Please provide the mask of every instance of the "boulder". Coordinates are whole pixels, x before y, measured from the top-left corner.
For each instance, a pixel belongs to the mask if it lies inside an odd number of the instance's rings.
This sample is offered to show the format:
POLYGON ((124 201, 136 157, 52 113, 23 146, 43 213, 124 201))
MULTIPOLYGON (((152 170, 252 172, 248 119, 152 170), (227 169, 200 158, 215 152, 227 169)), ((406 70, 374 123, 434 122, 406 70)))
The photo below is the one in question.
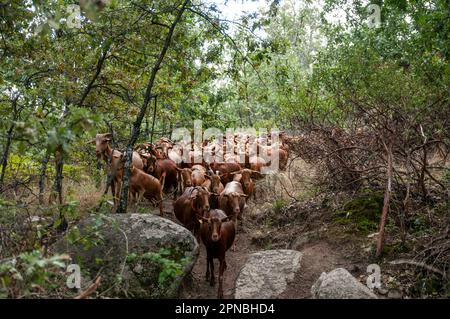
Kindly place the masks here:
POLYGON ((240 271, 236 281, 234 297, 238 299, 263 299, 276 298, 286 290, 288 284, 293 281, 295 274, 300 268, 300 264, 303 254, 297 251, 280 249, 281 250, 268 250, 255 253, 249 256, 247 261, 240 271))
POLYGON ((320 299, 377 299, 377 296, 366 286, 361 283, 345 269, 341 268, 337 268, 327 273, 323 273, 312 287, 311 292, 313 298, 320 299))
POLYGON ((97 290, 102 296, 134 298, 173 298, 177 297, 180 285, 185 276, 190 272, 198 257, 199 251, 199 245, 191 233, 183 227, 167 219, 151 214, 115 214, 111 215, 96 215, 89 217, 70 230, 64 238, 55 244, 54 250, 59 253, 67 253, 72 257, 72 262, 80 266, 82 277, 82 287, 88 285, 89 281, 100 275, 101 279, 101 287, 97 290))

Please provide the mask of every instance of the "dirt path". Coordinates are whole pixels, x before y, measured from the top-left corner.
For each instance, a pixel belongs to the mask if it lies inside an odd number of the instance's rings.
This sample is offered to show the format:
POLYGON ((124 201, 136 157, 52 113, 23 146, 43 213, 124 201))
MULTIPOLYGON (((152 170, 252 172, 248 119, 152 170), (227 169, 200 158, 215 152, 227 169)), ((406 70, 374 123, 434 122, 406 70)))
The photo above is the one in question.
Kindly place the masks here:
MULTIPOLYGON (((218 260, 215 260, 214 265, 216 280, 216 284, 213 288, 205 278, 206 266, 206 249, 202 243, 200 250, 200 254, 198 260, 191 273, 191 275, 186 282, 181 294, 181 298, 194 299, 206 299, 217 298, 218 280, 218 271, 219 265, 218 260)), ((237 233, 236 251, 229 250, 226 255, 227 269, 224 274, 224 280, 223 284, 224 298, 228 299, 233 297, 234 290, 234 284, 241 268, 245 263, 248 255, 257 250, 249 244, 249 236, 245 233, 237 233)))
MULTIPOLYGON (((333 249, 330 244, 323 240, 317 240, 303 246, 300 250, 303 254, 301 268, 288 288, 280 297, 297 299, 304 298, 311 298, 310 289, 322 272, 327 272, 335 268, 340 267, 348 268, 352 266, 351 262, 336 249, 333 249)), ((240 270, 245 263, 249 255, 257 251, 266 249, 253 241, 252 236, 255 230, 257 224, 250 220, 243 223, 238 231, 236 238, 236 250, 229 249, 226 256, 227 264, 227 270, 225 271, 223 287, 225 299, 233 298, 235 282, 240 270)), ((215 259, 215 268, 216 284, 213 288, 205 278, 206 266, 206 250, 203 244, 200 242, 200 255, 190 275, 183 285, 180 297, 188 299, 208 299, 217 298, 218 280, 218 261, 215 259)), ((167 217, 177 223, 178 223, 173 213, 173 200, 168 199, 164 201, 163 207, 167 217)), ((301 233, 296 233, 296 237, 302 235, 301 233)))
MULTIPOLYGON (((308 211, 302 208, 295 208, 287 213, 278 213, 274 216, 266 216, 267 212, 277 201, 281 201, 285 192, 285 186, 281 188, 279 183, 266 179, 257 185, 258 201, 249 200, 249 206, 244 212, 244 219, 238 227, 236 238, 236 251, 230 250, 226 253, 227 269, 224 274, 223 292, 226 299, 233 298, 236 279, 241 269, 246 262, 249 255, 255 252, 270 249, 289 249, 294 240, 302 236, 306 231, 311 232, 319 229, 324 225, 322 220, 311 222, 318 210, 308 211), (304 220, 298 218, 303 212, 306 216, 304 220), (268 189, 274 190, 268 193, 268 189), (305 224, 309 226, 306 230, 305 224)), ((334 241, 328 241, 326 236, 319 236, 304 243, 298 250, 303 253, 300 269, 292 282, 279 298, 311 298, 311 287, 323 272, 327 272, 342 266, 357 276, 359 266, 354 255, 355 247, 342 247, 334 241)), ((191 299, 206 299, 217 298, 219 261, 214 259, 216 282, 215 287, 211 287, 205 278, 206 266, 206 249, 201 242, 199 257, 191 273, 183 285, 180 297, 191 299)), ((308 188, 306 181, 312 176, 311 170, 303 163, 297 162, 293 164, 292 178, 298 183, 292 184, 292 180, 284 179, 284 185, 290 185, 290 193, 304 194, 308 188)), ((173 199, 166 198, 163 203, 163 209, 166 217, 179 224, 173 212, 173 199)), ((151 209, 157 214, 157 209, 151 209)), ((290 200, 285 198, 285 203, 290 200)))
POLYGON ((306 246, 300 250, 303 254, 300 271, 296 275, 293 282, 289 285, 287 290, 279 298, 289 298, 298 299, 311 298, 311 288, 312 286, 320 276, 322 272, 327 272, 339 267, 348 268, 348 261, 345 261, 336 251, 332 249, 328 243, 321 241, 319 241, 306 246))
MULTIPOLYGON (((216 284, 213 288, 205 278, 206 268, 206 250, 202 242, 200 245, 200 252, 199 257, 190 275, 185 282, 180 297, 188 299, 208 299, 217 298, 218 280, 218 270, 219 266, 218 259, 214 261, 214 267, 216 279, 216 284)), ((231 250, 227 251, 226 259, 227 263, 227 269, 225 272, 223 286, 224 298, 232 298, 234 288, 234 284, 240 269, 244 265, 249 254, 261 249, 250 244, 251 240, 247 227, 242 227, 236 236, 236 251, 231 250)), ((176 223, 180 224, 173 213, 173 200, 167 198, 163 203, 163 209, 166 217, 170 219, 176 223)))

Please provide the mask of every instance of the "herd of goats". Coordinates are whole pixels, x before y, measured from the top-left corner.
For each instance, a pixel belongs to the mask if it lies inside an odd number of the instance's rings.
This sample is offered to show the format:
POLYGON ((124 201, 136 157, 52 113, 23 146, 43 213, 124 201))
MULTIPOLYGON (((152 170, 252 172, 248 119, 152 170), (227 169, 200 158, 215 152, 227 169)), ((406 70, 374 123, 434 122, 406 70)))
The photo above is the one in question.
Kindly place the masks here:
MULTIPOLYGON (((225 253, 234 243, 237 224, 237 220, 241 220, 246 201, 251 197, 255 198, 255 186, 253 179, 263 178, 264 169, 270 166, 275 158, 280 170, 285 170, 289 156, 289 148, 285 141, 285 132, 279 132, 273 142, 271 136, 266 135, 255 137, 239 133, 227 139, 206 141, 199 145, 181 141, 175 144, 165 137, 154 143, 144 143, 137 146, 133 152, 129 183, 129 199, 137 206, 143 197, 154 203, 159 205, 160 215, 163 216, 163 193, 172 192, 174 197, 174 213, 179 222, 192 232, 197 239, 200 237, 206 248, 207 254, 206 280, 210 280, 211 287, 215 285, 213 258, 220 259, 218 297, 223 298, 222 282, 224 272, 226 268, 225 253)), ((95 144, 97 158, 106 162, 107 172, 111 177, 111 189, 116 209, 120 195, 124 169, 124 156, 120 151, 111 148, 110 143, 113 136, 109 133, 97 135, 90 143, 95 144)))

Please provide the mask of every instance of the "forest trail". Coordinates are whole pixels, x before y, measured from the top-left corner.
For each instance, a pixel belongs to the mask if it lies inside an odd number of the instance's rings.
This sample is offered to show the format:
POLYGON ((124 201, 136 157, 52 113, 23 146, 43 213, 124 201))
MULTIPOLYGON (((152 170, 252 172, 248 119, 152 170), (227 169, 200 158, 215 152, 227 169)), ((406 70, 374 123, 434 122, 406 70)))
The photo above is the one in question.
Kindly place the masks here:
MULTIPOLYGON (((353 264, 344 253, 342 250, 337 249, 325 240, 321 239, 313 240, 298 250, 304 254, 301 262, 301 266, 294 279, 288 286, 285 292, 280 295, 279 298, 296 299, 311 298, 311 287, 323 272, 327 272, 339 267, 351 268, 353 264)), ((263 245, 254 240, 253 234, 258 231, 257 223, 252 220, 252 216, 247 211, 247 215, 241 224, 236 236, 236 250, 231 249, 227 251, 226 257, 227 265, 227 269, 224 274, 223 290, 225 299, 232 299, 234 294, 235 283, 240 271, 252 253, 270 248, 263 245)), ((199 257, 191 273, 185 281, 181 291, 180 297, 188 299, 216 299, 218 286, 218 273, 219 265, 218 260, 214 260, 216 283, 215 287, 211 287, 209 283, 205 278, 206 266, 206 250, 204 245, 200 242, 200 252, 199 257)), ((166 198, 163 203, 164 212, 166 217, 179 224, 173 213, 173 200, 166 198)), ((249 201, 249 209, 254 209, 260 207, 262 203, 249 201)), ((296 233, 296 236, 301 236, 303 233, 296 233)), ((286 248, 290 244, 286 242, 286 248)), ((156 209, 153 213, 157 214, 156 209)))

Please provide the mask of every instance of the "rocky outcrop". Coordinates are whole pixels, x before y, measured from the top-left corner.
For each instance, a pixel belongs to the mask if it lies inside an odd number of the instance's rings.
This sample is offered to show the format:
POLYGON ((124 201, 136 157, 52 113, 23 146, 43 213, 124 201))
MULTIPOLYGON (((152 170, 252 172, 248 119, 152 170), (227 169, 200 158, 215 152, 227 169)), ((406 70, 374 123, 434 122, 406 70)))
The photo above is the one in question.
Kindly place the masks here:
POLYGON ((80 265, 82 276, 82 281, 86 286, 89 281, 100 275, 102 277, 99 291, 103 296, 137 298, 172 298, 176 297, 182 280, 191 270, 197 259, 199 252, 199 245, 190 232, 181 226, 167 219, 150 214, 116 214, 107 216, 101 215, 89 217, 74 228, 60 241, 55 244, 55 250, 60 253, 67 253, 71 256, 72 262, 80 265))
POLYGON ((345 269, 341 268, 337 268, 327 273, 323 273, 312 287, 311 291, 313 298, 322 299, 376 299, 377 297, 370 289, 361 283, 345 269))
POLYGON ((248 298, 253 299, 257 298, 261 299, 276 298, 286 290, 287 286, 294 278, 295 274, 300 268, 300 264, 302 257, 302 253, 292 250, 268 250, 251 254, 239 274, 236 281, 234 297, 238 299, 248 298))

